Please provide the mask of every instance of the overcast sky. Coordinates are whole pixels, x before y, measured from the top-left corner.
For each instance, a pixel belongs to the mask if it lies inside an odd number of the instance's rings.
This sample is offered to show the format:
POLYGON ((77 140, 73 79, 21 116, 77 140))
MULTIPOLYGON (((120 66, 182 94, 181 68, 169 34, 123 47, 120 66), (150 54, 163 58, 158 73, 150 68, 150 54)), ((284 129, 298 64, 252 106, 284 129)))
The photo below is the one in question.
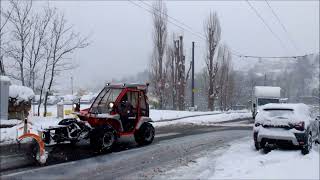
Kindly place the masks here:
MULTIPOLYGON (((113 78, 119 78, 135 74, 148 68, 149 60, 152 49, 152 19, 150 13, 128 1, 51 1, 50 5, 55 7, 64 12, 69 23, 73 24, 76 31, 81 32, 84 36, 89 35, 92 42, 90 46, 77 52, 73 56, 73 62, 80 66, 69 73, 64 74, 60 85, 67 89, 70 82, 70 74, 73 74, 75 87, 93 87, 103 83, 113 78)), ((270 5, 279 17, 297 46, 298 50, 294 47, 267 5, 265 1, 251 1, 251 4, 255 7, 271 28, 284 43, 285 49, 280 45, 279 40, 275 38, 250 7, 246 1, 165 1, 170 16, 191 27, 193 32, 203 33, 203 21, 208 15, 210 11, 217 11, 222 29, 222 41, 235 51, 248 55, 269 56, 282 56, 301 55, 314 52, 319 52, 319 1, 269 1, 270 5)), ((195 52, 196 70, 198 73, 204 66, 204 51, 205 45, 204 40, 193 34, 169 23, 169 33, 183 34, 185 39, 185 50, 187 63, 191 58, 191 42, 195 40, 196 46, 195 52)), ((249 59, 241 59, 234 57, 234 68, 242 68, 243 62, 256 62, 249 59)), ((38 9, 44 5, 38 1, 35 5, 38 9)), ((149 9, 149 7, 138 1, 134 2, 149 9)))

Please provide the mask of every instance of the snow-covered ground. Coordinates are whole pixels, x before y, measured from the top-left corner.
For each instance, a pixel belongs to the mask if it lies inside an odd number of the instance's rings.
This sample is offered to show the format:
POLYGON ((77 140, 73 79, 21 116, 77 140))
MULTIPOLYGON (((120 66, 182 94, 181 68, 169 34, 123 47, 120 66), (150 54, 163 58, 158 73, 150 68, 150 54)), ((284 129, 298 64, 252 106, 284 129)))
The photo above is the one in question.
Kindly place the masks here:
POLYGON ((204 112, 198 111, 185 111, 167 110, 157 110, 151 109, 150 112, 150 116, 153 120, 154 121, 159 121, 167 119, 171 119, 178 118, 195 115, 199 115, 211 113, 219 113, 219 111, 204 112))
POLYGON ((191 162, 186 166, 182 166, 171 170, 156 178, 165 179, 240 179, 319 179, 319 145, 314 145, 312 151, 306 155, 302 155, 300 150, 273 150, 266 154, 261 151, 256 151, 254 148, 253 143, 251 138, 247 138, 231 143, 229 149, 222 148, 218 151, 206 153, 201 157, 191 162))

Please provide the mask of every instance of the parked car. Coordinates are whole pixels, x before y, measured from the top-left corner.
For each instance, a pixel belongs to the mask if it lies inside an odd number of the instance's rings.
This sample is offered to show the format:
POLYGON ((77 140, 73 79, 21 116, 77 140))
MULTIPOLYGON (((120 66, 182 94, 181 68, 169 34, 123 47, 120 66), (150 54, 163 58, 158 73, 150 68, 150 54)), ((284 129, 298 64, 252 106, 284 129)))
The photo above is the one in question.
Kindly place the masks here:
POLYGON ((308 154, 312 147, 313 142, 320 142, 319 130, 320 132, 319 123, 319 118, 314 117, 310 110, 308 106, 304 104, 267 104, 262 106, 259 112, 256 117, 254 126, 253 130, 254 144, 256 149, 258 150, 262 148, 268 151, 275 147, 283 145, 293 145, 301 147, 302 154, 308 154))
POLYGON ((53 96, 48 96, 47 104, 50 105, 56 105, 60 100, 58 96, 52 95, 53 96))
MULTIPOLYGON (((38 105, 40 101, 40 95, 35 95, 33 99, 32 100, 31 104, 34 105, 38 105)), ((43 96, 41 100, 42 100, 43 103, 43 96)))
POLYGON ((75 101, 77 101, 78 97, 74 96, 76 95, 72 95, 68 94, 70 95, 65 95, 62 97, 63 101, 63 104, 66 105, 70 105, 74 104, 75 101))
POLYGON ((80 99, 80 103, 83 104, 90 104, 94 101, 98 94, 88 93, 90 94, 83 95, 80 99))

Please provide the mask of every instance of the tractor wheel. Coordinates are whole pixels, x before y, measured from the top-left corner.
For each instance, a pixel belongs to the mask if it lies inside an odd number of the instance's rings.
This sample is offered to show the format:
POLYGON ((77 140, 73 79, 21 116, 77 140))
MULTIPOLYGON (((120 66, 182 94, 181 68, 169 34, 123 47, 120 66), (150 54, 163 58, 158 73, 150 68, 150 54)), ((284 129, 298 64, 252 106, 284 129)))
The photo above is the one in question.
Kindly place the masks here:
POLYGON ((111 152, 114 145, 116 141, 115 131, 109 126, 100 126, 91 131, 90 136, 90 143, 91 145, 94 149, 95 150, 100 153, 109 152, 111 152))
POLYGON ((145 122, 147 123, 143 123, 139 129, 135 134, 135 140, 139 146, 151 144, 153 141, 155 134, 155 130, 152 124, 145 122))

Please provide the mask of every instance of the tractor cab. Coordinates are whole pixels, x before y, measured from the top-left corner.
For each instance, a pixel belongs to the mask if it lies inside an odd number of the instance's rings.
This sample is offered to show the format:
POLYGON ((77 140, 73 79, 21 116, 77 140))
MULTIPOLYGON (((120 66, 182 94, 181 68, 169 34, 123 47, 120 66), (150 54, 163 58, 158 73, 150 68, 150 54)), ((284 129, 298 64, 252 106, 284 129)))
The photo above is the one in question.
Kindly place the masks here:
POLYGON ((92 104, 90 108, 80 111, 77 114, 80 119, 86 121, 93 127, 102 125, 106 123, 114 127, 117 132, 122 133, 126 133, 133 132, 137 127, 140 117, 149 117, 149 106, 147 102, 147 98, 146 94, 148 85, 144 84, 113 84, 107 83, 103 89, 98 95, 92 104))

